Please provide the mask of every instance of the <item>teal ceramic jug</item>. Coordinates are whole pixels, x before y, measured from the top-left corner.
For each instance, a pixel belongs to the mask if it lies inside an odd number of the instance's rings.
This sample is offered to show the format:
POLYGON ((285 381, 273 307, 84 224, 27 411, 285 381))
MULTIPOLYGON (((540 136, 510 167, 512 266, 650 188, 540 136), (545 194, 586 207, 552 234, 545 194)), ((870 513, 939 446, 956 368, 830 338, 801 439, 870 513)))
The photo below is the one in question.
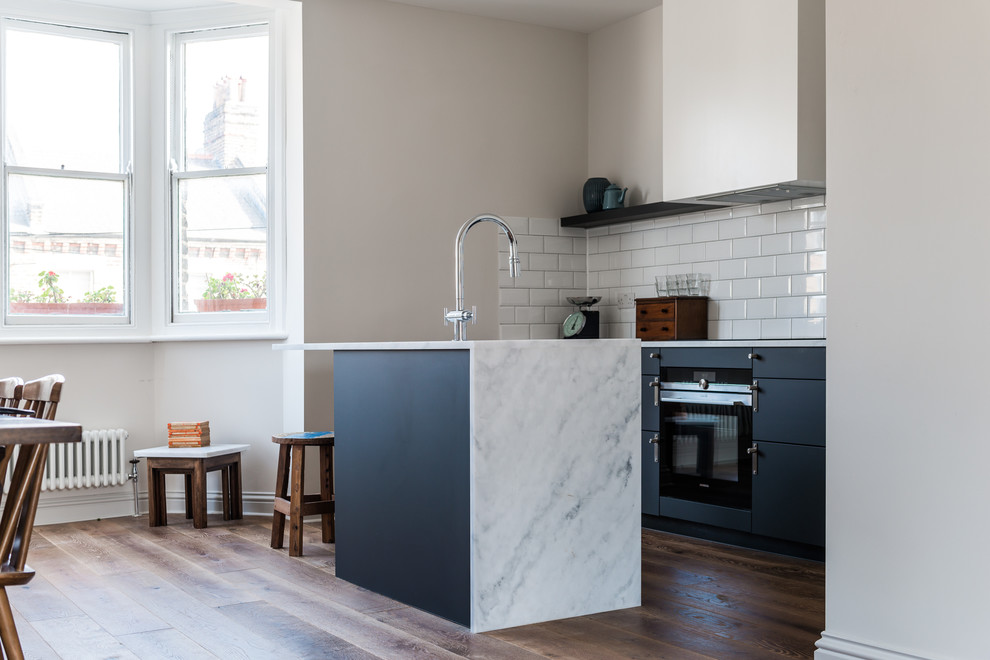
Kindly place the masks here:
POLYGON ((611 184, 605 189, 602 208, 605 209, 623 208, 625 196, 628 189, 623 187, 621 190, 617 184, 611 184))

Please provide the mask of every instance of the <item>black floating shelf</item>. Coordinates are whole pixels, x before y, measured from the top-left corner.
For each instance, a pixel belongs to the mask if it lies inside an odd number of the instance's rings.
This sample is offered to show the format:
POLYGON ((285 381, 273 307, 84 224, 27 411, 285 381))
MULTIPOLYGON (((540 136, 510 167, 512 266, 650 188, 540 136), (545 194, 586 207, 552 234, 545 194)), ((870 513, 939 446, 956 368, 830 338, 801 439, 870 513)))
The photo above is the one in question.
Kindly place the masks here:
POLYGON ((716 209, 725 208, 725 205, 714 205, 678 202, 657 202, 625 208, 612 209, 561 218, 561 227, 569 227, 590 228, 621 223, 716 209))

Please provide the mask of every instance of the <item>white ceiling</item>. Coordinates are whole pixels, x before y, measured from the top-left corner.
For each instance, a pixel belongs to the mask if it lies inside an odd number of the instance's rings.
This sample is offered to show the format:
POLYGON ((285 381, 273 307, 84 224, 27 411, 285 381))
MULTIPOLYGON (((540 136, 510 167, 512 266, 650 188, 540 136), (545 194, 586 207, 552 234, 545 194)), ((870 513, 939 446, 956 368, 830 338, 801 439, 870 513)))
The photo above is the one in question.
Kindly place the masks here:
MULTIPOLYGON (((661 5, 662 0, 392 0, 405 4, 533 24, 587 33, 661 5)), ((119 7, 145 11, 156 11, 187 8, 207 5, 226 4, 221 0, 74 0, 80 3, 119 7)))

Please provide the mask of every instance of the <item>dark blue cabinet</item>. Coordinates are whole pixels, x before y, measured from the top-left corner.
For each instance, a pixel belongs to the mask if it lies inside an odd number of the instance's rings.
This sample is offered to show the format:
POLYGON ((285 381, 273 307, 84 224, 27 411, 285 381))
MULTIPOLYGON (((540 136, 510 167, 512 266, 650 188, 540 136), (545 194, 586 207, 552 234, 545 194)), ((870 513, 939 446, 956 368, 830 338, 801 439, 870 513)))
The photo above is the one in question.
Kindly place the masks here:
MULTIPOLYGON (((752 422, 752 436, 756 451, 755 472, 752 482, 751 527, 743 531, 762 537, 822 547, 825 540, 825 389, 826 363, 824 347, 701 347, 642 348, 642 501, 644 514, 660 517, 660 466, 654 459, 654 439, 661 426, 660 408, 656 403, 656 389, 661 367, 724 368, 751 369, 755 388, 752 422)), ((666 506, 664 516, 675 516, 677 509, 666 506)), ((701 521, 686 514, 685 520, 701 521)), ((741 530, 737 524, 726 528, 741 530)))

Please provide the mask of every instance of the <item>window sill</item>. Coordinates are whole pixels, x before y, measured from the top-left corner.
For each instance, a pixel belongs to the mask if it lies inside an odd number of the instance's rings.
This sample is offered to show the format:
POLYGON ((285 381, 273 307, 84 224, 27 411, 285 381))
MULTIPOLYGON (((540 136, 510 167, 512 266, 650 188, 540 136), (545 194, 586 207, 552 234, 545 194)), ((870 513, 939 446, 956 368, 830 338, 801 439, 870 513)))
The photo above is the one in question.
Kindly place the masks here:
POLYGON ((190 342, 241 341, 280 341, 288 339, 288 334, 284 332, 229 332, 222 334, 195 334, 157 335, 121 335, 117 336, 101 335, 54 336, 46 337, 6 337, 0 338, 0 345, 41 345, 64 344, 125 344, 148 343, 190 342))

